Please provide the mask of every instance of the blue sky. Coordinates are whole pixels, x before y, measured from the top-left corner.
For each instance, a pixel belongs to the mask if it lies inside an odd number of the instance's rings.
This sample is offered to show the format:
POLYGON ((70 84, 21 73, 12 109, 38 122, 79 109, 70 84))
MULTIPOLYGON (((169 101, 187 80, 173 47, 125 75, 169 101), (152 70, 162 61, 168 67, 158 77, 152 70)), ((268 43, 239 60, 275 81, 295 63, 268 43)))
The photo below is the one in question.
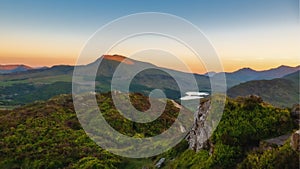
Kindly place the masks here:
POLYGON ((80 32, 91 31, 108 22, 119 17, 130 14, 140 12, 162 12, 174 14, 189 20, 201 28, 214 29, 221 29, 224 27, 238 26, 239 27, 263 24, 291 24, 296 23, 299 16, 299 0, 243 0, 239 1, 233 0, 194 0, 190 1, 174 0, 170 0, 134 1, 130 0, 126 1, 122 0, 116 1, 101 1, 97 0, 93 1, 71 0, 53 0, 49 1, 27 0, 22 1, 18 0, 2 0, 0 3, 0 18, 4 26, 19 27, 20 29, 33 28, 38 30, 42 28, 68 30, 72 28, 80 32))
MULTIPOLYGON (((66 64, 71 63, 73 58, 76 58, 84 42, 100 27, 109 22, 122 16, 139 12, 161 12, 173 14, 186 19, 199 27, 210 39, 220 53, 220 57, 227 62, 234 57, 247 61, 246 56, 242 56, 241 52, 235 53, 229 48, 240 45, 242 39, 248 38, 250 46, 260 40, 262 35, 266 35, 271 41, 278 39, 284 44, 288 43, 292 44, 291 50, 295 51, 294 44, 296 41, 292 36, 297 33, 296 29, 299 28, 299 0, 201 0, 195 1, 165 0, 141 1, 135 0, 104 1, 62 0, 41 1, 35 0, 0 0, 0 19, 1 23, 0 32, 0 36, 3 37, 0 41, 0 58, 6 63, 17 62, 18 58, 22 62, 28 62, 28 64, 39 65, 36 63, 31 63, 28 58, 34 58, 43 57, 47 59, 62 57, 68 58, 65 62, 66 64), (65 49, 61 49, 59 43, 66 44, 65 49), (35 48, 38 48, 38 52, 29 52, 35 48), (20 50, 20 52, 13 51, 14 47, 20 50), (42 52, 47 50, 47 55, 42 52), (228 44, 224 44, 225 38, 228 44), (40 43, 46 44, 43 47, 40 43), (49 53, 50 50, 55 52, 49 53)), ((259 56, 259 48, 250 48, 246 50, 256 50, 258 54, 254 54, 256 58, 272 57, 272 53, 264 53, 263 56, 259 56)), ((276 66, 281 62, 283 64, 292 64, 283 60, 280 60, 269 67, 276 66)), ((266 45, 261 47, 272 50, 272 45, 266 45)), ((296 53, 292 51, 289 57, 296 58, 296 53)), ((290 50, 285 47, 284 50, 290 50)))

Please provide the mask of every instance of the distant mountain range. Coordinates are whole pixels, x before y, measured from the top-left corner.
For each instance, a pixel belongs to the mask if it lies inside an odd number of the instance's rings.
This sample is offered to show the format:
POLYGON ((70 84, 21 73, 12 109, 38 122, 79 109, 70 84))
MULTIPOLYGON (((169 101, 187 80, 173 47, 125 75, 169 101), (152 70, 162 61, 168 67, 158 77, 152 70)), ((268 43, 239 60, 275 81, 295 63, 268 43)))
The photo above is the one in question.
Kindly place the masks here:
MULTIPOLYGON (((226 72, 225 74, 228 88, 248 81, 257 80, 268 80, 278 78, 280 78, 286 75, 296 72, 296 71, 300 70, 300 65, 295 67, 285 66, 280 66, 276 68, 271 69, 262 71, 257 71, 250 68, 245 68, 238 70, 234 72, 226 72)), ((218 79, 220 75, 220 73, 217 73, 211 72, 206 74, 206 75, 212 77, 210 78, 214 78, 218 79)))
MULTIPOLYGON (((75 67, 82 73, 82 78, 87 82, 91 82, 95 80, 90 74, 96 69, 97 70, 96 81, 96 86, 95 90, 100 93, 111 91, 111 81, 114 73, 118 66, 123 62, 122 67, 122 77, 116 77, 122 80, 118 83, 118 87, 122 89, 123 82, 125 82, 132 78, 130 86, 130 92, 138 92, 147 95, 154 89, 159 89, 163 90, 168 98, 177 99, 181 97, 179 87, 175 80, 176 78, 182 84, 184 92, 190 91, 194 91, 195 87, 190 83, 190 79, 194 77, 200 90, 210 92, 210 85, 209 78, 203 75, 185 73, 183 72, 158 67, 152 64, 131 59, 118 55, 105 55, 90 64, 75 67), (145 67, 151 68, 138 73, 133 79, 130 75, 140 69, 145 67), (97 67, 102 58, 103 59, 99 67, 97 67), (168 74, 171 73, 172 77, 168 74)), ((71 88, 74 66, 58 65, 50 68, 42 69, 34 69, 23 72, 0 75, 0 105, 20 105, 34 101, 36 99, 41 100, 45 100, 57 94, 71 93, 71 88)))
MULTIPOLYGON (((214 78, 217 82, 222 74, 211 72, 203 75, 197 74, 192 74, 164 68, 159 67, 149 63, 130 59, 120 55, 104 55, 94 62, 87 65, 77 66, 77 68, 82 74, 83 80, 93 82, 95 79, 90 75, 92 71, 97 70, 96 81, 96 86, 95 90, 98 92, 107 92, 111 90, 111 81, 115 71, 122 61, 122 77, 116 77, 120 80, 117 87, 124 88, 123 83, 131 79, 130 92, 138 92, 147 95, 154 89, 160 89, 165 92, 166 96, 171 99, 179 99, 181 96, 178 84, 173 77, 175 77, 182 85, 185 91, 194 91, 194 86, 191 85, 190 80, 193 76, 197 83, 199 90, 209 92, 211 91, 210 78, 214 78), (141 68, 150 68, 139 73, 133 78, 130 77, 131 74, 137 72, 141 68), (103 59, 99 67, 96 67, 99 63, 103 59)), ((23 65, 9 68, 10 73, 0 75, 0 106, 15 105, 20 105, 37 100, 46 100, 56 95, 60 94, 71 93, 72 89, 72 79, 74 66, 60 65, 54 66, 50 68, 33 69, 23 65), (25 71, 12 71, 16 69, 21 69, 22 66, 25 71)), ((259 83, 261 86, 254 82, 249 82, 255 80, 267 80, 281 78, 279 81, 285 81, 288 79, 282 79, 282 77, 300 70, 300 66, 295 67, 281 66, 280 67, 263 71, 256 71, 249 68, 245 68, 231 73, 225 73, 226 77, 229 96, 234 97, 241 95, 255 94, 262 95, 254 90, 247 90, 249 86, 243 83, 247 82, 254 88, 265 88, 270 89, 264 81, 259 83), (238 91, 244 91, 241 93, 238 91)), ((297 90, 294 85, 291 87, 286 86, 279 90, 287 91, 291 97, 296 98, 291 94, 297 90)), ((279 102, 285 98, 280 98, 275 102, 270 99, 266 96, 262 96, 265 100, 280 106, 279 102)), ((275 92, 271 93, 266 89, 265 94, 269 96, 275 92)), ((291 104, 296 99, 291 99, 291 104)), ((283 84, 289 84, 287 81, 283 84)), ((271 86, 273 82, 269 82, 271 86)), ((282 103, 286 106, 288 104, 282 103)), ((277 98, 272 96, 271 98, 277 98)))
POLYGON ((14 74, 22 72, 30 71, 35 70, 40 70, 47 69, 49 68, 45 66, 41 67, 31 67, 26 65, 20 64, 16 64, 12 65, 0 65, 0 75, 3 74, 14 74))
MULTIPOLYGON (((241 83, 254 80, 268 80, 272 79, 279 78, 297 71, 300 70, 300 65, 294 67, 282 65, 276 68, 268 69, 270 70, 257 71, 250 68, 243 68, 233 72, 225 72, 226 80, 227 84, 227 88, 230 88, 241 83)), ((38 68, 34 68, 24 65, 0 65, 0 74, 7 74, 23 72, 30 70, 30 73, 35 73, 30 76, 34 77, 40 70, 46 70, 44 73, 48 75, 59 73, 72 73, 70 72, 64 72, 65 68, 73 69, 73 66, 56 65, 51 68, 45 67, 38 68), (37 70, 39 71, 31 71, 33 70, 37 70)), ((148 66, 150 65, 156 67, 155 65, 149 63, 133 60, 120 55, 103 55, 104 60, 109 63, 101 65, 106 67, 100 71, 106 76, 112 76, 114 68, 118 65, 119 62, 126 61, 128 65, 133 65, 138 67, 141 66, 148 66)), ((204 76, 215 79, 216 81, 222 77, 221 73, 212 72, 208 72, 202 75, 200 74, 193 74, 196 76, 204 76)), ((96 64, 100 59, 86 66, 90 67, 96 64)), ((171 70, 164 68, 158 67, 158 68, 166 70, 171 70)), ((23 74, 19 75, 23 77, 23 74)), ((180 72, 179 70, 175 72, 180 72)))

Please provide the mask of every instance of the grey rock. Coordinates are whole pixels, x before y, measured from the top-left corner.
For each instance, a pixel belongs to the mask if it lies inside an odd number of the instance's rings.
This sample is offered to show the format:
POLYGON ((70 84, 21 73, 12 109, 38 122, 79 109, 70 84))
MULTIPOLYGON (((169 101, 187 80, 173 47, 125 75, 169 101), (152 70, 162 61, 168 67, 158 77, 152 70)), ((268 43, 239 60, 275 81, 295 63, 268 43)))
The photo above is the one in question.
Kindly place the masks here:
POLYGON ((198 151, 202 149, 207 149, 212 147, 211 144, 208 139, 209 139, 209 133, 212 130, 210 126, 205 124, 206 119, 209 114, 211 108, 210 104, 211 104, 210 100, 209 100, 202 103, 201 104, 198 109, 199 110, 194 113, 194 122, 192 127, 186 138, 189 144, 189 148, 197 152, 198 151))
POLYGON ((300 149, 300 130, 298 130, 292 134, 290 144, 293 150, 298 151, 299 153, 300 149))
POLYGON ((155 164, 156 168, 160 168, 165 161, 165 158, 161 158, 156 164, 156 166, 155 164))

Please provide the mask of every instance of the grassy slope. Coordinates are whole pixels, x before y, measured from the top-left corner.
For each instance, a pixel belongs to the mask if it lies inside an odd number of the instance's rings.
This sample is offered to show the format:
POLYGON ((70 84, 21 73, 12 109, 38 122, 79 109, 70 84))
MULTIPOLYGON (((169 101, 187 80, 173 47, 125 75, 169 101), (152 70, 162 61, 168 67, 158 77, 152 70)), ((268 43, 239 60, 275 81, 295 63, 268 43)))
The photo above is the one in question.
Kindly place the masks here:
MULTIPOLYGON (((213 156, 209 155, 208 150, 203 150, 198 153, 186 149, 188 144, 184 141, 164 154, 155 157, 144 159, 131 159, 119 157, 104 151, 88 138, 78 122, 73 107, 71 95, 63 95, 55 97, 46 102, 37 102, 9 111, 0 111, 0 168, 99 168, 139 168, 146 167, 153 168, 156 162, 163 157, 167 159, 164 168, 231 168, 242 162, 251 146, 255 146, 259 140, 279 135, 292 130, 290 114, 288 110, 275 108, 252 98, 235 100, 228 99, 222 120, 219 125, 211 140, 215 145, 213 156)), ((172 102, 168 102, 166 110, 163 116, 154 124, 135 124, 130 121, 123 118, 115 110, 110 97, 110 93, 97 97, 100 108, 106 119, 113 127, 124 134, 131 136, 148 136, 155 135, 162 132, 172 124, 176 117, 177 108, 173 106, 172 102)), ((144 96, 137 94, 133 94, 131 99, 139 110, 147 109, 149 103, 144 96)), ((281 156, 283 159, 289 157, 281 156)))
MULTIPOLYGON (((112 168, 117 167, 122 169, 127 160, 114 155, 103 150, 87 137, 85 133, 82 129, 77 119, 73 107, 71 95, 63 95, 55 97, 46 102, 37 102, 12 110, 0 111, 0 168, 58 168, 65 167, 70 168, 74 167, 100 164, 104 167, 112 168)), ((158 125, 148 124, 134 124, 130 121, 123 118, 114 108, 109 94, 105 94, 97 97, 102 113, 110 124, 124 134, 131 136, 138 134, 139 136, 156 135, 167 129, 175 120, 178 110, 170 100, 167 104, 166 111, 156 123, 158 125)), ((132 100, 135 102, 138 109, 145 109, 150 104, 144 96, 132 94, 132 100)), ((150 159, 143 159, 145 160, 133 162, 127 165, 144 165, 150 159)))

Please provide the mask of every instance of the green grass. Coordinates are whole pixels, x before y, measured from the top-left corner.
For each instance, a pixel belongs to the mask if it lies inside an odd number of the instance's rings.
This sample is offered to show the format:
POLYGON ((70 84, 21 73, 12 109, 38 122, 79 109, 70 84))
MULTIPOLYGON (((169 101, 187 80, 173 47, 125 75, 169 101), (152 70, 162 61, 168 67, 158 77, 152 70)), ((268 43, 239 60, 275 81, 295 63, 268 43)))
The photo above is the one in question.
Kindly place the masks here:
POLYGON ((59 75, 55 76, 50 76, 34 78, 30 78, 15 80, 8 80, 0 81, 0 85, 3 86, 11 86, 17 84, 24 84, 28 83, 35 84, 49 84, 57 82, 71 82, 72 80, 72 76, 68 75, 59 75))
POLYGON ((142 159, 128 159, 128 161, 125 160, 124 165, 119 167, 122 167, 120 168, 127 169, 133 169, 146 167, 147 168, 154 168, 154 164, 155 165, 151 159, 144 158, 142 159))
MULTIPOLYGON (((183 141, 175 147, 160 155, 151 158, 135 159, 126 158, 114 155, 104 150, 93 142, 85 133, 77 119, 74 109, 71 95, 60 95, 49 100, 36 102, 11 110, 0 110, 0 168, 107 168, 118 169, 116 168, 128 169, 155 168, 155 165, 160 158, 166 158, 163 169, 184 168, 234 168, 246 158, 249 150, 253 145, 258 146, 258 141, 283 134, 292 131, 292 121, 290 113, 287 109, 280 109, 264 103, 259 99, 255 97, 251 98, 228 99, 224 111, 222 119, 210 140, 214 146, 214 152, 210 155, 208 150, 202 150, 196 153, 192 150, 187 149, 187 142, 183 141)), ((134 136, 137 134, 144 137, 153 136, 163 132, 172 125, 176 117, 177 108, 168 100, 164 114, 154 123, 134 123, 126 119, 118 113, 113 104, 110 92, 96 96, 102 114, 110 125, 119 132, 129 136, 134 136)), ((270 152, 275 155, 277 154, 281 161, 271 158, 272 165, 276 164, 280 165, 284 168, 286 160, 297 158, 300 154, 288 148, 278 152, 270 152)), ((137 109, 144 110, 150 106, 146 97, 140 94, 131 94, 131 100, 137 109)), ((270 153, 266 152, 267 156, 260 160, 262 164, 271 160, 268 155, 270 153)), ((251 158, 246 161, 245 165, 253 164, 251 158)), ((88 100, 83 95, 83 100, 88 100)), ((260 155, 254 154, 255 157, 260 155)))
POLYGON ((282 78, 278 78, 280 79, 266 80, 261 80, 251 81, 235 86, 228 90, 228 94, 229 96, 234 98, 240 96, 245 96, 253 94, 260 96, 265 101, 274 105, 274 106, 281 107, 291 107, 295 104, 299 103, 299 99, 300 95, 299 90, 299 78, 293 81, 282 78))

